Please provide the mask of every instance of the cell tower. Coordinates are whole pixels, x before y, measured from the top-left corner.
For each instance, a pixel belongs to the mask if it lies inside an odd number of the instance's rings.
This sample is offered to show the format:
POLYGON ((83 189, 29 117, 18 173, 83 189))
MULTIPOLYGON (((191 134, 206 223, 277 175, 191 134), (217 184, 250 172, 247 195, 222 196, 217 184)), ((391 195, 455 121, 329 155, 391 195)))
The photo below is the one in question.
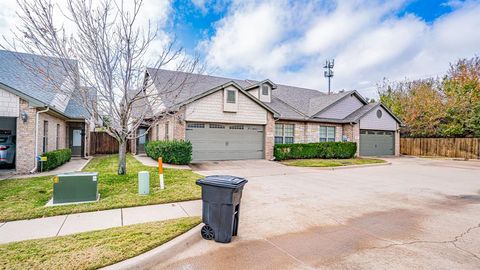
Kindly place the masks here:
POLYGON ((325 69, 327 69, 324 72, 324 77, 328 78, 328 93, 330 96, 331 92, 331 79, 334 75, 333 69, 334 65, 334 59, 330 60, 326 60, 326 62, 324 68, 325 69))

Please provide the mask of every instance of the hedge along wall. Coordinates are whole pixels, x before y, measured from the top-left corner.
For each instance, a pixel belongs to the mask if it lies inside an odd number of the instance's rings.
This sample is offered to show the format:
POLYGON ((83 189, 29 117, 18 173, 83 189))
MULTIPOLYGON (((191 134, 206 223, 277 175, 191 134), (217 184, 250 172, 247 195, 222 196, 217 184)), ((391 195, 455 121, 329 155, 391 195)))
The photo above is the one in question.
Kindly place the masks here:
POLYGON ((56 150, 44 153, 40 156, 47 157, 47 161, 43 163, 43 171, 46 171, 51 170, 60 166, 69 161, 70 161, 71 157, 71 149, 59 149, 61 150, 56 150))
POLYGON ((189 141, 177 140, 171 141, 150 141, 146 143, 145 148, 146 154, 153 159, 156 160, 160 157, 162 157, 163 162, 171 164, 186 165, 190 163, 192 159, 192 146, 189 141))
POLYGON ((339 159, 354 158, 357 148, 356 142, 320 142, 318 143, 294 144, 278 144, 274 146, 274 155, 276 160, 297 159, 309 159, 314 158, 335 159, 339 159))

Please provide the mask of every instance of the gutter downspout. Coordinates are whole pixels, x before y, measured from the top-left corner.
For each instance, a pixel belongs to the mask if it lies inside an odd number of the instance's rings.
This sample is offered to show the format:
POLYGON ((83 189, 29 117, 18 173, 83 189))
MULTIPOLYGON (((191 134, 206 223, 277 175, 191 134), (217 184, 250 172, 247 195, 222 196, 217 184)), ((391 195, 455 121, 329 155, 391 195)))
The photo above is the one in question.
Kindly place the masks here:
MULTIPOLYGON (((38 141, 39 133, 38 135, 39 123, 39 117, 40 113, 44 113, 49 111, 51 109, 47 106, 45 110, 39 111, 36 112, 36 116, 35 131, 35 153, 34 157, 36 160, 36 158, 38 154, 38 141)), ((35 165, 34 167, 30 172, 30 173, 34 173, 37 171, 38 167, 38 163, 35 159, 35 165)))

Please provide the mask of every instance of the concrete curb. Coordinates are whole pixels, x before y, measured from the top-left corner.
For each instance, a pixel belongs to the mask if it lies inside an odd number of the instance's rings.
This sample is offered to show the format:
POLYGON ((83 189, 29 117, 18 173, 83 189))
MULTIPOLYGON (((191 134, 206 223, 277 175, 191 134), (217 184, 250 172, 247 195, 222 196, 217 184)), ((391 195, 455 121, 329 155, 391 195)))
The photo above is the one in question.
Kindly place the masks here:
POLYGON ((93 159, 93 157, 89 157, 87 158, 88 160, 84 165, 80 167, 79 171, 83 171, 83 170, 93 159))
POLYGON ((147 269, 164 262, 173 256, 179 253, 186 248, 199 241, 202 240, 200 233, 203 224, 200 224, 183 234, 158 247, 137 256, 117 263, 103 268, 101 269, 108 270, 115 270, 138 269, 147 269))
POLYGON ((387 162, 383 163, 368 164, 356 165, 339 166, 335 167, 302 167, 305 168, 310 168, 320 170, 336 170, 351 169, 360 168, 375 167, 392 165, 392 163, 390 162, 387 162))

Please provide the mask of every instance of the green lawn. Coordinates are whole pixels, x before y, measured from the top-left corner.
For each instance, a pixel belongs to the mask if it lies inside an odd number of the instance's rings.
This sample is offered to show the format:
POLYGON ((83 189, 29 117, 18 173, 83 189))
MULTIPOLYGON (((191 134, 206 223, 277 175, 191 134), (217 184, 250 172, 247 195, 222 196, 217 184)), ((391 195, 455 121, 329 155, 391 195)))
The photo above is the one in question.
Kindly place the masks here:
POLYGON ((289 166, 308 167, 335 167, 351 165, 357 165, 370 164, 383 163, 387 162, 385 160, 370 158, 355 158, 353 159, 309 159, 287 160, 281 162, 281 163, 289 166))
POLYGON ((144 166, 131 155, 127 155, 127 174, 120 176, 116 174, 118 159, 118 155, 95 157, 83 171, 99 171, 99 192, 101 197, 99 202, 64 206, 43 207, 51 199, 53 187, 52 176, 21 179, 0 180, 0 221, 18 220, 73 213, 92 211, 126 207, 199 199, 201 195, 201 191, 194 181, 202 177, 189 170, 164 169, 165 187, 164 191, 159 189, 158 170, 154 167, 144 166), (150 196, 138 196, 138 182, 137 173, 144 170, 150 171, 150 196))
POLYGON ((30 240, 0 245, 0 269, 97 269, 138 255, 157 247, 183 233, 200 223, 200 217, 189 217, 179 219, 133 225, 71 235, 35 240, 30 240))

